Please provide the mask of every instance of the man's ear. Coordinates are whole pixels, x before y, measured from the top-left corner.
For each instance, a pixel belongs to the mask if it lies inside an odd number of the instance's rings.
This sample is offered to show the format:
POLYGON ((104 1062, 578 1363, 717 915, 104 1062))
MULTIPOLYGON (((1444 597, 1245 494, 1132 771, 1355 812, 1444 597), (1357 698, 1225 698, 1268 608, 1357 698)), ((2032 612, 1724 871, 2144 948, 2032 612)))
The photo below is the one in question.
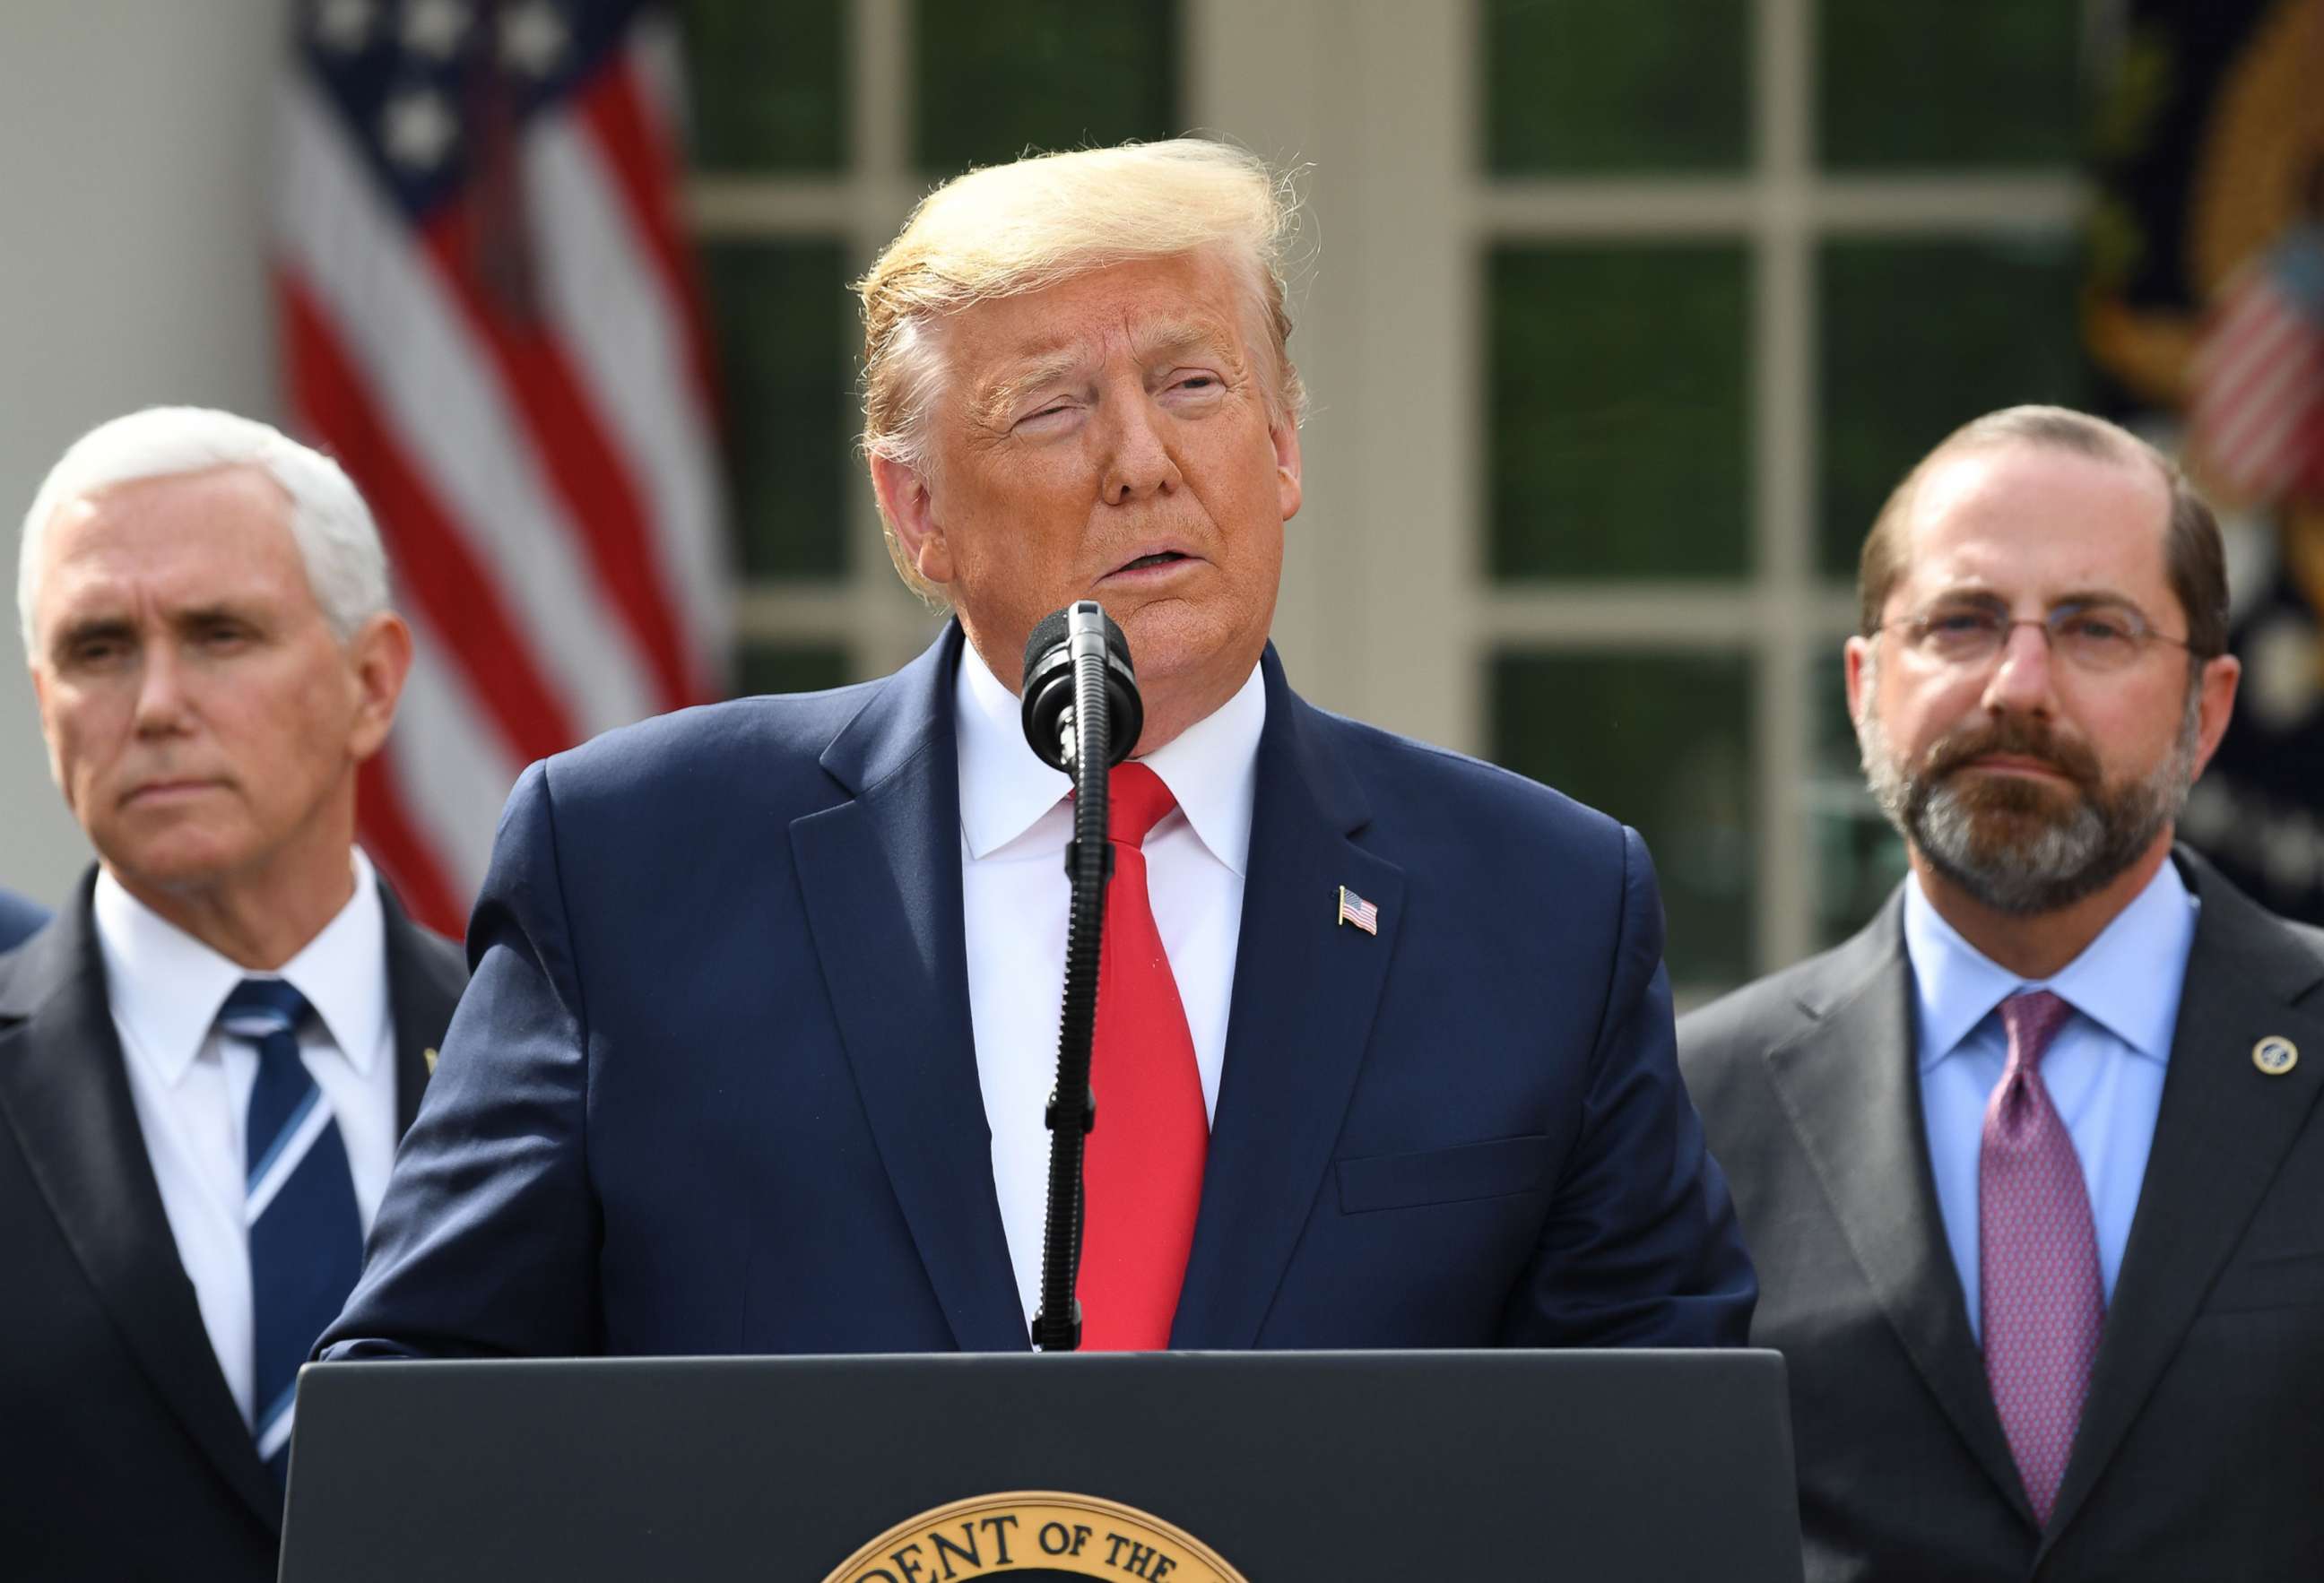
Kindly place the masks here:
POLYGON ((1870 641, 1859 635, 1852 635, 1847 640, 1843 651, 1845 692, 1848 711, 1851 722, 1860 719, 1867 702, 1866 692, 1871 671, 1870 641))
POLYGON ((2225 654, 2204 662, 2196 685, 2200 694, 2195 773, 2199 778, 2216 751, 2230 722, 2241 673, 2240 659, 2225 654))
POLYGON ((382 612, 368 619, 346 646, 350 674, 356 693, 356 706, 349 740, 350 757, 359 763, 377 753, 388 735, 413 658, 413 637, 408 625, 393 612, 382 612))
POLYGON ((1295 424, 1287 420, 1269 428, 1270 437, 1277 462, 1278 502, 1282 520, 1286 522, 1296 516, 1303 502, 1302 461, 1299 435, 1295 424))
POLYGON ((946 536, 936 519, 932 493, 920 472, 891 458, 875 456, 870 460, 875 493, 885 519, 892 528, 906 559, 928 584, 943 584, 953 579, 953 565, 946 536))

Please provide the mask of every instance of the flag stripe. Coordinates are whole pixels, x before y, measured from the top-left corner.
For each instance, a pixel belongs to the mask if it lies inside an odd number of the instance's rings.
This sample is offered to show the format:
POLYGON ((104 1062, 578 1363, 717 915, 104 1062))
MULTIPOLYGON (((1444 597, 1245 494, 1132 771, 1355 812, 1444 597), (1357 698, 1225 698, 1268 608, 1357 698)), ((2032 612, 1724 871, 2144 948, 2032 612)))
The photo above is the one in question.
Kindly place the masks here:
POLYGON ((542 680, 555 691, 577 733, 589 735, 653 712, 655 695, 630 643, 604 640, 620 627, 613 608, 575 548, 578 532, 564 515, 521 423, 510 409, 508 393, 481 359, 439 272, 417 255, 410 229, 370 185, 369 170, 346 143, 344 118, 295 85, 285 94, 285 255, 360 374, 382 424, 431 489, 503 598, 542 680))
POLYGON ((587 129, 576 121, 542 128, 528 143, 526 165, 539 232, 544 311, 582 378, 601 396, 600 416, 661 530, 649 540, 676 606, 688 672, 698 693, 722 667, 729 636, 723 615, 730 572, 724 555, 723 509, 710 432, 686 403, 668 399, 689 382, 683 326, 587 129))
POLYGON ((2196 422, 2207 455, 2232 478, 2260 479, 2280 485, 2298 465, 2298 446, 2305 412, 2314 403, 2317 383, 2324 367, 2314 345, 2296 343, 2282 348, 2268 365, 2250 372, 2242 385, 2218 390, 2198 413, 2196 422))
POLYGON ((302 282, 285 275, 281 290, 288 321, 286 338, 294 404, 303 422, 340 459, 374 506, 400 579, 478 683, 495 721, 515 755, 524 762, 557 750, 574 740, 574 724, 540 680, 503 607, 494 580, 486 575, 419 469, 410 463, 372 408, 364 385, 302 282))
POLYGON ((2228 495, 2253 503, 2268 504, 2304 487, 2303 479, 2324 472, 2318 447, 2324 436, 2324 325, 2308 301, 2309 278, 2324 279, 2324 234, 2296 228, 2234 276, 2219 293, 2192 364, 2191 451, 2204 479, 2228 495))
POLYGON ((471 197, 450 206, 423 233, 424 244, 466 319, 469 336, 488 354, 506 389, 512 410, 530 438, 545 480, 578 530, 576 540, 658 687, 657 707, 677 707, 693 695, 659 567, 647 548, 649 528, 634 481, 613 456, 590 396, 574 372, 564 347, 539 323, 486 305, 475 262, 481 200, 471 197))
POLYGON ((466 896, 475 882, 456 888, 409 819, 399 784, 395 763, 408 751, 401 741, 392 740, 360 768, 358 778, 359 842, 390 882, 404 909, 425 926, 456 939, 465 934, 466 896))
POLYGON ((706 306, 700 281, 666 173, 678 165, 675 137, 659 125, 648 107, 652 90, 647 86, 648 69, 626 52, 579 98, 577 109, 605 155, 608 170, 685 326, 689 377, 705 426, 715 428, 719 410, 706 306))
POLYGON ((379 517, 416 645, 394 733, 360 777, 361 837, 417 916, 453 932, 488 865, 498 815, 519 768, 601 731, 715 694, 729 661, 731 589, 708 332, 679 208, 678 142, 685 113, 674 24, 655 0, 529 0, 446 49, 401 25, 350 28, 308 0, 293 0, 294 42, 278 98, 277 272, 287 382, 299 424, 344 459, 379 517))
POLYGON ((484 875, 500 813, 524 760, 513 757, 493 733, 469 676, 456 662, 450 649, 438 640, 423 617, 415 617, 415 658, 397 717, 389 769, 415 835, 426 843, 464 901, 484 875))
POLYGON ((2267 371, 2269 364, 2300 336, 2301 322, 2272 306, 2267 314, 2240 314, 2221 323, 2216 341, 2209 343, 2199 371, 2200 391, 2208 403, 2235 397, 2246 382, 2267 371))

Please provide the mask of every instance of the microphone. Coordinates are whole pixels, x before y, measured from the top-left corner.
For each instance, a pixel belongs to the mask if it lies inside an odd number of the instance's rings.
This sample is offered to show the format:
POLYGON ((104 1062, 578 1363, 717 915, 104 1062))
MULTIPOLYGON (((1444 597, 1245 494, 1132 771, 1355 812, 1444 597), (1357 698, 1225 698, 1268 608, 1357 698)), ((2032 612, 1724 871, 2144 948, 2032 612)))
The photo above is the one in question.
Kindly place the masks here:
POLYGON ((1142 707, 1127 641, 1120 629, 1095 601, 1083 600, 1050 614, 1036 626, 1026 647, 1020 698, 1022 725, 1034 753, 1052 768, 1074 775, 1077 752, 1077 675, 1086 675, 1075 663, 1082 657, 1096 662, 1104 690, 1103 717, 1108 727, 1107 768, 1127 760, 1142 733, 1142 707))
POLYGON ((1125 637, 1096 601, 1083 600, 1042 620, 1027 642, 1020 718, 1035 755, 1073 778, 1074 835, 1064 854, 1070 899, 1064 995, 1059 1025, 1057 1077, 1044 1116, 1051 1140, 1038 1310, 1031 1324, 1032 1343, 1044 1352, 1078 1349, 1084 1319, 1076 1292, 1084 1208, 1083 1170, 1087 1136, 1095 1127, 1095 1101, 1090 1081, 1105 893, 1113 865, 1108 837, 1108 770, 1129 758, 1142 732, 1142 707, 1125 637))

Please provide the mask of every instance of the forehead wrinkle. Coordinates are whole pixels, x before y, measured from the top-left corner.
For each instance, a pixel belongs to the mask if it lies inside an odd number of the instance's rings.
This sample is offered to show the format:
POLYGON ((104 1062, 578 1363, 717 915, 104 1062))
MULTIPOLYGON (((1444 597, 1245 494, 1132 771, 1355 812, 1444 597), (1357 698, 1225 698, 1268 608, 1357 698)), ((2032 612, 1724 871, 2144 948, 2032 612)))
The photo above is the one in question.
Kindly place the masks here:
POLYGON ((1143 361, 1152 361, 1167 355, 1179 356, 1192 352, 1216 354, 1239 374, 1244 366, 1238 341, 1228 327, 1205 315, 1169 320, 1130 327, 1131 345, 1143 361))

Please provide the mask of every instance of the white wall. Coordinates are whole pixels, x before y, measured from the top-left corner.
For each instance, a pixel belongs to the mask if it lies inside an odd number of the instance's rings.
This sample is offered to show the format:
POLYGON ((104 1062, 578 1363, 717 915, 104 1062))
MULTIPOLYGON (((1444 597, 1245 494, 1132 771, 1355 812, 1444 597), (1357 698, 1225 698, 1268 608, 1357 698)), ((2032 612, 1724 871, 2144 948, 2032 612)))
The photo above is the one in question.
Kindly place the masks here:
POLYGON ((42 474, 72 437, 100 420, 154 401, 198 402, 267 417, 273 410, 271 325, 264 265, 271 82, 281 52, 283 0, 7 0, 0 7, 0 540, 10 587, 5 644, 0 644, 0 884, 54 905, 89 860, 88 849, 50 781, 13 610, 19 522, 42 474))

